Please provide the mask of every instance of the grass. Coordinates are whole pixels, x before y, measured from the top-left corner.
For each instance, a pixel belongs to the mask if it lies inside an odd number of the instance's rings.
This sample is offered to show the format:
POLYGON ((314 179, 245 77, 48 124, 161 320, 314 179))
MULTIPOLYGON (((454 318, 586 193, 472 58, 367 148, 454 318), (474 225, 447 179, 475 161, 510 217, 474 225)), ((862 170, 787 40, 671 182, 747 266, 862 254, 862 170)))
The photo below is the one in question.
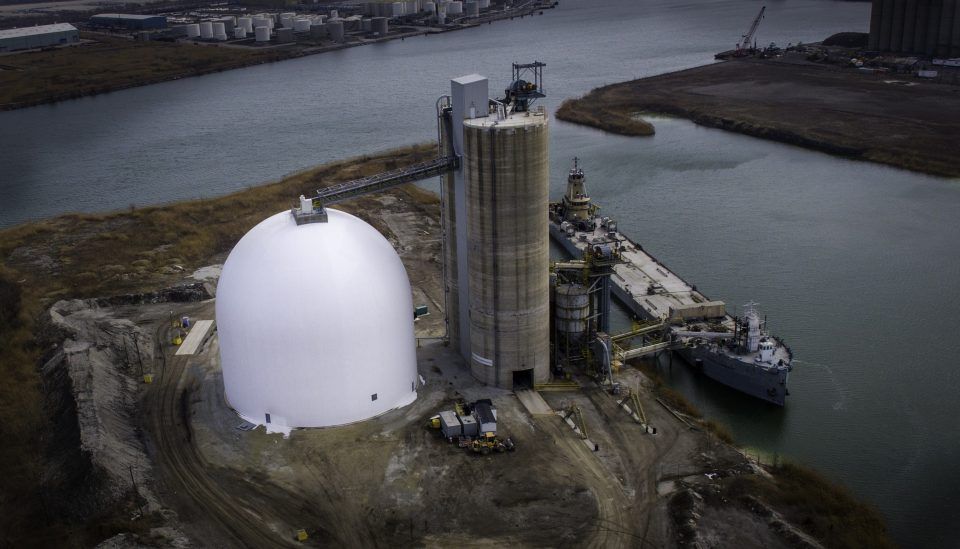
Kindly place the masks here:
POLYGON ((139 42, 96 34, 82 34, 83 39, 93 39, 95 43, 43 51, 28 52, 4 57, 2 63, 7 69, 0 71, 0 109, 11 109, 66 99, 81 97, 134 86, 283 59, 292 55, 286 51, 249 51, 241 49, 166 42, 139 42))
MULTIPOLYGON (((321 166, 269 184, 217 198, 106 214, 70 214, 44 221, 24 224, 0 231, 0 371, 0 471, 0 547, 25 545, 40 531, 49 540, 78 540, 78 529, 100 527, 96 525, 65 524, 57 517, 47 516, 39 492, 44 471, 44 444, 56 437, 44 401, 37 365, 49 347, 35 334, 41 313, 58 299, 104 296, 155 290, 182 279, 184 275, 229 251, 240 237, 263 218, 292 206, 297 196, 323 186, 429 159, 435 155, 435 146, 423 145, 321 166)), ((393 233, 375 216, 378 203, 368 196, 336 206, 367 220, 387 236, 393 233)), ((435 205, 437 197, 410 184, 390 192, 417 203, 435 205)))
POLYGON ((556 117, 562 120, 596 128, 613 133, 629 136, 651 136, 655 134, 655 129, 653 125, 632 115, 633 111, 620 105, 607 104, 597 101, 590 97, 593 92, 588 97, 564 101, 556 112, 556 117))
POLYGON ((749 495, 758 497, 783 514, 786 519, 817 539, 827 547, 840 549, 866 547, 877 549, 894 548, 895 544, 889 537, 882 517, 876 509, 858 500, 847 488, 832 481, 814 470, 790 462, 770 468, 772 479, 751 475, 732 477, 726 481, 724 488, 725 495, 728 499, 737 500, 749 495))

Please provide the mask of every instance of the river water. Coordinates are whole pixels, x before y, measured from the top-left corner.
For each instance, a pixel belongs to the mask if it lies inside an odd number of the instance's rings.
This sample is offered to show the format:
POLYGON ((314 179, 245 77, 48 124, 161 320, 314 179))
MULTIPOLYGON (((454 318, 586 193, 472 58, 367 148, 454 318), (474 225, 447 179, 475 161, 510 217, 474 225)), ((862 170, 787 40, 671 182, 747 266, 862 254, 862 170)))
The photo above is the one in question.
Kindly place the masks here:
MULTIPOLYGON (((790 343, 797 358, 787 407, 776 411, 688 373, 678 362, 666 372, 672 382, 709 416, 727 423, 741 444, 811 464, 882 510, 898 542, 911 547, 944 547, 960 536, 956 499, 960 492, 957 372, 960 295, 960 183, 835 157, 697 126, 682 120, 656 117, 657 136, 627 139, 553 120, 551 140, 552 190, 560 196, 571 157, 580 155, 594 199, 620 221, 620 228, 713 298, 735 305, 755 299, 775 331, 790 343)), ((547 108, 599 85, 709 63, 714 52, 731 48, 760 8, 761 2, 738 0, 613 0, 606 2, 564 0, 559 8, 535 16, 447 34, 396 41, 0 114, 0 227, 70 211, 96 212, 228 193, 313 165, 435 138, 434 99, 448 91, 448 78, 471 72, 489 75, 495 88, 507 83, 510 62, 546 61, 547 108)), ((870 4, 821 0, 770 1, 757 42, 811 42, 843 30, 867 31, 870 4)))

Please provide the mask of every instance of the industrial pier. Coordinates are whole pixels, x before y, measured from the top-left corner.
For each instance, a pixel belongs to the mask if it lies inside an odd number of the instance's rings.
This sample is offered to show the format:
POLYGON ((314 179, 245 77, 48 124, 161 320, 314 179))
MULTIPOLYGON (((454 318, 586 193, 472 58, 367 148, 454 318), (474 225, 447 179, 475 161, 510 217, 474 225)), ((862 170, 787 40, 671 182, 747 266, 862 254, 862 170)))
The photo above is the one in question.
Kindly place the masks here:
POLYGON ((556 311, 558 368, 580 361, 580 356, 596 354, 597 373, 613 384, 612 373, 626 360, 666 351, 676 351, 707 377, 742 392, 780 406, 786 401, 788 375, 792 368, 792 352, 782 341, 768 333, 754 303, 745 304, 742 317, 728 315, 723 301, 712 301, 664 265, 635 242, 620 233, 614 220, 599 215, 600 209, 586 193, 584 174, 576 159, 568 177, 567 191, 561 202, 550 204, 548 227, 550 234, 575 260, 556 264, 556 311), (610 336, 608 323, 610 294, 614 296, 638 317, 654 323, 625 334, 610 336), (586 320, 596 318, 592 330, 573 329, 571 320, 586 320), (631 349, 621 348, 622 341, 642 336, 646 341, 631 349), (570 298, 576 295, 583 296, 584 310, 577 315, 570 298))

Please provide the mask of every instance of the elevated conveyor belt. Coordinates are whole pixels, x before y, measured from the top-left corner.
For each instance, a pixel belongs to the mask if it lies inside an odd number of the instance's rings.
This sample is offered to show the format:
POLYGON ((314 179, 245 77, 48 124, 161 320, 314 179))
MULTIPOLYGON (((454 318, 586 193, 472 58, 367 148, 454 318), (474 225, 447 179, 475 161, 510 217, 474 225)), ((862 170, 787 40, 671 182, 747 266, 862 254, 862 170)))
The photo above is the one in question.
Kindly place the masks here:
POLYGON ((447 156, 428 161, 415 164, 398 169, 338 184, 318 190, 314 200, 324 206, 332 204, 366 194, 376 192, 399 185, 441 175, 458 167, 460 159, 456 156, 447 156))

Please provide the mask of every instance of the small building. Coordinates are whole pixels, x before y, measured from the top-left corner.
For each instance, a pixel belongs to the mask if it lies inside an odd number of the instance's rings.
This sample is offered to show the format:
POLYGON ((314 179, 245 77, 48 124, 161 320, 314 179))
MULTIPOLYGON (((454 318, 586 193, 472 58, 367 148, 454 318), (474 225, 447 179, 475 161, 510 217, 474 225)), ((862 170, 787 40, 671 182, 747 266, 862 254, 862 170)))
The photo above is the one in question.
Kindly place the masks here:
POLYGON ((77 28, 70 24, 61 23, 56 24, 0 30, 0 52, 4 52, 75 43, 79 43, 79 33, 77 28))
POLYGON ((164 16, 154 15, 124 14, 113 14, 100 14, 92 16, 89 21, 91 26, 99 28, 134 30, 139 30, 162 29, 166 27, 168 19, 164 16))
POLYGON ((484 399, 476 402, 473 406, 473 414, 479 425, 479 431, 482 436, 495 436, 497 432, 496 415, 496 409, 492 406, 492 402, 488 399, 484 399))
POLYGON ((445 438, 452 438, 461 436, 463 432, 462 425, 454 412, 449 410, 440 412, 441 431, 445 438))

